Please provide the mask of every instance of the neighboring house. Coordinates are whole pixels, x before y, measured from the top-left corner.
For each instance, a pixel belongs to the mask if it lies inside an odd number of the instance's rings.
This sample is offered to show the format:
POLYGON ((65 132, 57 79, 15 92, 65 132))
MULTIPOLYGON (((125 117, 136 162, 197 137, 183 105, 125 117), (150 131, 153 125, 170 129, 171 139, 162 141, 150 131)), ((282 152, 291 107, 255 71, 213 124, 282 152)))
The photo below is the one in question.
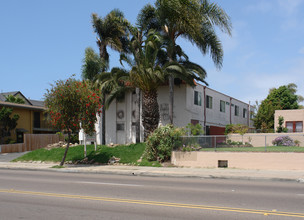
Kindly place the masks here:
MULTIPOLYGON (((182 84, 174 88, 175 95, 174 112, 174 125, 180 127, 184 127, 189 123, 195 124, 199 123, 204 127, 206 135, 223 135, 227 124, 243 124, 253 128, 253 123, 251 119, 253 107, 248 104, 209 88, 198 84, 195 88, 193 88, 184 84, 182 84)), ((106 112, 106 144, 112 143, 117 144, 134 143, 136 135, 136 96, 135 92, 125 94, 125 99, 118 101, 114 101, 106 112)), ((158 91, 158 100, 160 115, 160 124, 164 125, 169 123, 169 90, 168 86, 161 86, 158 91)), ((96 126, 97 144, 101 144, 101 120, 98 120, 96 126)), ((141 140, 143 140, 143 128, 141 125, 141 140)), ((82 140, 82 135, 80 132, 80 136, 82 140)))
POLYGON ((13 109, 13 114, 19 114, 19 120, 17 121, 17 125, 15 130, 11 131, 11 135, 9 138, 16 141, 18 143, 23 143, 23 137, 24 133, 34 134, 49 133, 54 133, 55 131, 47 124, 45 120, 47 116, 45 112, 46 109, 44 105, 43 101, 31 100, 26 98, 20 91, 12 92, 0 93, 0 109, 3 107, 8 107, 13 109), (15 103, 5 102, 6 98, 9 95, 18 96, 24 100, 25 104, 19 104, 15 103))
POLYGON ((275 117, 274 119, 275 125, 274 129, 276 132, 276 128, 279 126, 278 121, 279 116, 281 116, 285 119, 284 120, 283 126, 287 128, 288 129, 288 133, 296 133, 303 132, 304 113, 304 109, 295 109, 291 110, 275 110, 275 117))

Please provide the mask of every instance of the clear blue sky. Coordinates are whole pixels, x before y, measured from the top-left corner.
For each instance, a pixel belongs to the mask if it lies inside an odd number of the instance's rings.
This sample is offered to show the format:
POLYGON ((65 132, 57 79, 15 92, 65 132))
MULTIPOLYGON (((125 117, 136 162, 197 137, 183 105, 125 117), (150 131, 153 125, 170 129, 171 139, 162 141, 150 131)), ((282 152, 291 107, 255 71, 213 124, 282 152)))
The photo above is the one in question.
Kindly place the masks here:
MULTIPOLYGON (((4 92, 13 91, 20 91, 27 97, 38 100, 42 100, 46 89, 50 88, 50 84, 59 79, 66 79, 76 73, 76 78, 80 78, 85 47, 93 47, 97 52, 96 37, 91 26, 91 13, 94 12, 103 17, 114 8, 118 8, 124 12, 126 18, 134 24, 139 10, 147 3, 153 3, 153 0, 113 0, 109 1, 93 0, 54 0, 50 1, 34 0, 12 0, 8 1, 0 0, 0 91, 4 92)), ((224 47, 224 61, 222 70, 216 69, 209 55, 204 56, 194 47, 190 43, 180 42, 192 61, 199 63, 207 70, 208 76, 206 80, 212 88, 243 101, 253 103, 257 100, 262 100, 267 96, 269 88, 276 87, 290 83, 296 83, 298 87, 298 94, 304 96, 304 6, 304 0, 214 0, 228 13, 231 18, 233 26, 233 34, 231 38, 219 32, 219 35, 224 47)), ((111 52, 111 66, 119 65, 117 61, 118 54, 111 52)))

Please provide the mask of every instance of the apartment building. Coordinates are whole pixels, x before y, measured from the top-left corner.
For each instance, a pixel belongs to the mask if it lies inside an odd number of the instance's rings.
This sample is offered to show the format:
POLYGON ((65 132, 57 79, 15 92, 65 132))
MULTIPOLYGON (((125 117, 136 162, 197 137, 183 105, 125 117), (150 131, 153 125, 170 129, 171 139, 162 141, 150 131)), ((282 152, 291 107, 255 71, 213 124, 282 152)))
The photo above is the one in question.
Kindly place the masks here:
MULTIPOLYGON (((175 96, 174 103, 174 125, 180 127, 184 127, 189 123, 199 123, 204 127, 206 135, 219 135, 224 134, 226 124, 243 124, 253 128, 252 115, 253 107, 246 103, 205 86, 199 85, 199 84, 194 88, 184 84, 180 84, 179 86, 175 86, 174 92, 175 96)), ((106 144, 119 144, 134 143, 136 135, 136 93, 127 93, 122 101, 114 101, 106 111, 106 144)), ((160 115, 160 124, 164 125, 169 123, 169 90, 168 86, 161 86, 158 91, 158 100, 160 115)), ((99 117, 96 127, 96 134, 97 144, 101 144, 101 121, 99 117)), ((143 140, 143 128, 141 125, 141 140, 143 140)))

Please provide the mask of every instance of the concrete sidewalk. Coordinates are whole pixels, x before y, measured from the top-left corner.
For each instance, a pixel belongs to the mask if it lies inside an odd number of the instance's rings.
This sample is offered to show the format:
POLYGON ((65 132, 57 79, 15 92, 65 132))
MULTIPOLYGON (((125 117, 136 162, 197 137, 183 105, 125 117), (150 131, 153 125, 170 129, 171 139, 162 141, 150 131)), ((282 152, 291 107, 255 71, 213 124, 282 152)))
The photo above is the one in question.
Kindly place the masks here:
POLYGON ((148 176, 177 177, 186 177, 205 178, 232 179, 255 180, 282 181, 294 181, 304 183, 304 171, 292 170, 251 170, 227 168, 193 168, 171 167, 148 167, 132 166, 110 165, 65 165, 65 168, 51 168, 59 163, 24 163, 0 162, 0 169, 36 170, 45 171, 62 172, 85 173, 115 174, 127 175, 148 176))

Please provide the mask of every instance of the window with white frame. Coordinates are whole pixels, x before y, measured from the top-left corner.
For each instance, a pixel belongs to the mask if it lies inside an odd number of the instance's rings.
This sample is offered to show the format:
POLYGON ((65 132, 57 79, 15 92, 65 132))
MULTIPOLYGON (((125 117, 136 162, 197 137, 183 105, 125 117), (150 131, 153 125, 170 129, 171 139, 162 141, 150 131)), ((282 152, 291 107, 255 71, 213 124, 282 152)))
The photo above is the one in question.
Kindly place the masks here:
POLYGON ((207 95, 206 98, 206 108, 212 109, 212 97, 207 95))
POLYGON ((194 91, 194 104, 200 106, 201 106, 201 95, 202 97, 201 92, 195 91, 194 91))
POLYGON ((220 112, 225 112, 225 101, 220 100, 220 112))

